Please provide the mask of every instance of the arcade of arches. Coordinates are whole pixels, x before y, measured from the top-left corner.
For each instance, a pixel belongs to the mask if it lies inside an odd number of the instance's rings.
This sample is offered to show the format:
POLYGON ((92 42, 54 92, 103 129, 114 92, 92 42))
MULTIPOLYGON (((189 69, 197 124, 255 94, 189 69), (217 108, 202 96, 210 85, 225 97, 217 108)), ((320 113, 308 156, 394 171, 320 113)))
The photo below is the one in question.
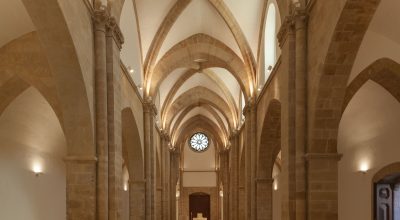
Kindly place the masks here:
POLYGON ((0 0, 0 205, 0 220, 185 220, 189 219, 234 220, 400 220, 400 13, 400 1, 393 0, 99 0, 0 0))

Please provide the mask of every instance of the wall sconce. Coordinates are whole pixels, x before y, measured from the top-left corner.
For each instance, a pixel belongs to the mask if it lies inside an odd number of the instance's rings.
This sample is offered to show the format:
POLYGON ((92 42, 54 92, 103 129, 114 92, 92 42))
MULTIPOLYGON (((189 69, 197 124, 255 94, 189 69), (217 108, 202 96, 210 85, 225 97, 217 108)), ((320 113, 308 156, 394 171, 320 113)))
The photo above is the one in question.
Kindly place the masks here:
POLYGON ((180 191, 176 191, 176 198, 179 198, 180 196, 180 191))
POLYGON ((273 184, 273 188, 275 192, 276 191, 278 190, 278 184, 276 180, 275 180, 273 184))
POLYGON ((130 74, 133 74, 135 72, 133 68, 129 66, 128 65, 127 69, 130 74))
POLYGON ((128 184, 126 183, 124 183, 123 189, 126 193, 128 190, 128 184))
POLYGON ((34 163, 32 170, 34 173, 36 177, 38 177, 43 174, 43 168, 41 164, 39 163, 34 163))
POLYGON ((223 190, 220 190, 219 193, 219 194, 222 199, 223 195, 223 190))
POLYGON ((270 73, 271 72, 273 68, 272 65, 269 65, 267 68, 267 72, 270 73))
POLYGON ((366 174, 367 173, 369 169, 369 165, 365 162, 364 162, 360 164, 359 171, 360 172, 363 174, 366 174))

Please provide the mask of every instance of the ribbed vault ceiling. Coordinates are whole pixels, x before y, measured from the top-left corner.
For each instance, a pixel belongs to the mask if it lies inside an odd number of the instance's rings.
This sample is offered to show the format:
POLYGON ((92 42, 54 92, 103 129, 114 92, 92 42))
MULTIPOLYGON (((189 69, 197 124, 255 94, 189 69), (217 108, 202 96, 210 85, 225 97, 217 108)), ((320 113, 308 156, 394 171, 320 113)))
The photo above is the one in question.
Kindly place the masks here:
POLYGON ((158 101, 160 116, 160 127, 169 133, 172 138, 172 142, 176 147, 196 129, 206 131, 219 138, 215 142, 225 147, 231 131, 239 128, 242 116, 241 110, 244 105, 243 101, 253 96, 255 79, 255 56, 258 52, 265 0, 244 1, 190 0, 167 0, 163 1, 153 0, 136 0, 135 2, 143 63, 145 97, 149 96, 158 101))

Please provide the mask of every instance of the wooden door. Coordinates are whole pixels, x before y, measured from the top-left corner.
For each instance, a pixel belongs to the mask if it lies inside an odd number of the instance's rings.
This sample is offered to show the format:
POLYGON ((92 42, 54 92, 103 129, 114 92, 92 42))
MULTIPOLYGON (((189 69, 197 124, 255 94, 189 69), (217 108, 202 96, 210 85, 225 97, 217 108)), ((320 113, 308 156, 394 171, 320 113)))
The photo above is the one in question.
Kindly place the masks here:
POLYGON ((197 217, 197 213, 201 213, 204 215, 202 216, 208 219, 206 220, 210 220, 210 195, 203 193, 195 193, 190 195, 189 196, 189 220, 191 220, 195 217, 197 217))
POLYGON ((393 196, 392 189, 390 185, 391 184, 377 184, 376 187, 376 208, 375 206, 376 214, 376 220, 393 220, 393 196))

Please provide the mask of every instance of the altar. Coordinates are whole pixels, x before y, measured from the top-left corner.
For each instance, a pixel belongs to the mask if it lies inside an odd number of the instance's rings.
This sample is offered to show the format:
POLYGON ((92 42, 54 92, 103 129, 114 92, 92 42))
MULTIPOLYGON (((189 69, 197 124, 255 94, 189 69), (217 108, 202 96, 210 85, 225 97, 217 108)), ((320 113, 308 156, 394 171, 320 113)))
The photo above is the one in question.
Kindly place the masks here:
POLYGON ((193 220, 207 220, 207 218, 204 218, 202 213, 197 213, 197 217, 193 218, 193 220))

